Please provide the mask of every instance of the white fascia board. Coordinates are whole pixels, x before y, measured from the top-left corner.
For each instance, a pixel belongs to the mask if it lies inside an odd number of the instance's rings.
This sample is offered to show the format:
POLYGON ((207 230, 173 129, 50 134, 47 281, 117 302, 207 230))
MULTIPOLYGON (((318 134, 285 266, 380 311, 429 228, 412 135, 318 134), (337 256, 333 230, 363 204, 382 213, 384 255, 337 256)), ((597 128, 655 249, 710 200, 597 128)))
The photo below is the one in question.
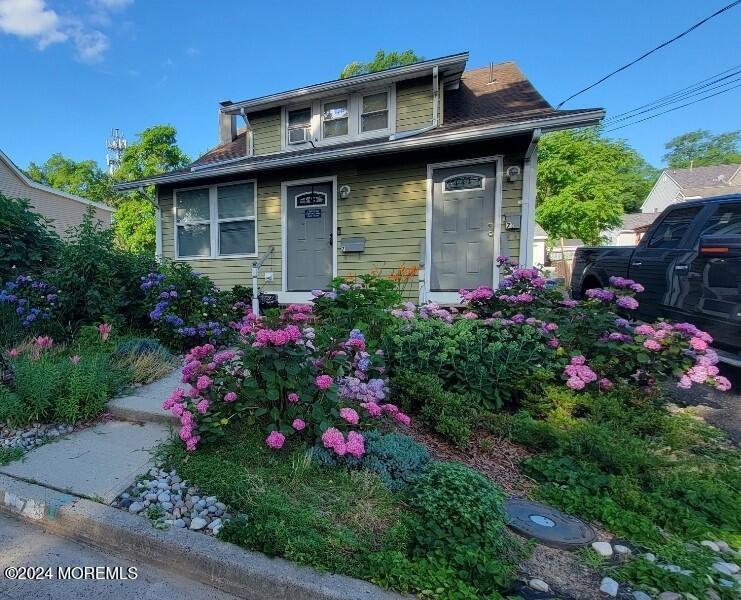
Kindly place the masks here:
POLYGON ((0 158, 10 169, 26 186, 55 195, 87 205, 91 206, 114 213, 115 209, 107 205, 93 201, 41 184, 30 179, 0 150, 0 158))
POLYGON ((515 123, 484 127, 477 127, 462 131, 442 132, 435 134, 427 134, 422 137, 413 137, 373 144, 363 145, 352 148, 328 149, 320 153, 308 153, 293 157, 288 153, 275 154, 275 158, 241 164, 226 164, 208 169, 202 168, 189 172, 170 175, 165 174, 148 179, 115 185, 115 189, 121 191, 135 189, 143 185, 162 184, 233 174, 267 170, 310 163, 339 160, 425 148, 450 144, 470 142, 524 133, 537 128, 546 131, 595 125, 604 117, 604 110, 598 110, 572 115, 559 115, 515 123))

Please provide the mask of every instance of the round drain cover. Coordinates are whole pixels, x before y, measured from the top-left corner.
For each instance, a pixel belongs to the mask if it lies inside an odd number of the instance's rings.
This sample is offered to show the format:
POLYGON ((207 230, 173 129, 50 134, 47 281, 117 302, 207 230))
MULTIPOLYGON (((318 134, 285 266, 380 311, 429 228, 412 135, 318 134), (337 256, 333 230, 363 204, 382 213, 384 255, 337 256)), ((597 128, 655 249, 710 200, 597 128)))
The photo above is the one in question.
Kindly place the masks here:
POLYGON ((505 512, 507 516, 509 526, 517 532, 527 537, 532 538, 545 545, 557 548, 568 549, 574 549, 587 545, 596 539, 596 535, 592 527, 580 520, 546 505, 518 498, 512 498, 505 501, 505 512))

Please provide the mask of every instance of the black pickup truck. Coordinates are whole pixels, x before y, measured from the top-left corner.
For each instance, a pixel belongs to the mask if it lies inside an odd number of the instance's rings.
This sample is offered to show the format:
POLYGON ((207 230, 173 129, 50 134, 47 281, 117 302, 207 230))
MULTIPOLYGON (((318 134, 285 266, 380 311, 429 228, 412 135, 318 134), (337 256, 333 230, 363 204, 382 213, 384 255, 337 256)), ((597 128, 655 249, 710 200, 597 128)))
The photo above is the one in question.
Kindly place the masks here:
POLYGON ((610 276, 626 277, 641 283, 646 290, 637 297, 640 304, 636 317, 643 320, 651 320, 660 317, 689 322, 710 333, 715 339, 715 346, 736 353, 741 353, 741 193, 703 200, 684 202, 667 208, 654 222, 636 247, 581 247, 575 254, 571 286, 572 297, 579 300, 588 289, 607 286, 610 276))

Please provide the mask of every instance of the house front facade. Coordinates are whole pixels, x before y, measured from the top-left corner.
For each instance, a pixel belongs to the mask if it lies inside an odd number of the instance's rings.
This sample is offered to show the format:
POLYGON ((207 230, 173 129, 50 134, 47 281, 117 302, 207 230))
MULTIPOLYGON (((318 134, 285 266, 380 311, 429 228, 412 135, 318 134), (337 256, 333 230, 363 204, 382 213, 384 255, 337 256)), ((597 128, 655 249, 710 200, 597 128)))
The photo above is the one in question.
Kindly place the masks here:
POLYGON ((40 184, 28 178, 4 153, 0 150, 0 194, 10 198, 21 198, 29 201, 31 210, 44 216, 51 220, 50 226, 61 236, 65 237, 68 230, 81 224, 85 213, 92 207, 95 220, 100 221, 103 227, 110 227, 113 219, 114 208, 40 184))
POLYGON ((666 169, 662 172, 643 204, 641 209, 642 213, 660 213, 669 206, 681 202, 700 199, 741 192, 741 164, 727 164, 710 166, 666 169))
POLYGON ((220 144, 185 169, 120 186, 120 190, 155 184, 158 207, 157 246, 162 257, 190 262, 195 270, 211 277, 220 287, 250 284, 252 262, 265 257, 260 272, 260 289, 277 294, 280 302, 306 301, 313 289, 326 288, 333 276, 393 270, 401 265, 420 267, 419 288, 409 292, 410 300, 455 302, 458 289, 497 283, 496 257, 504 254, 523 264, 532 264, 538 139, 544 131, 592 125, 603 117, 602 109, 557 111, 548 104, 512 62, 465 71, 468 55, 464 53, 239 102, 222 102, 219 107, 220 144))

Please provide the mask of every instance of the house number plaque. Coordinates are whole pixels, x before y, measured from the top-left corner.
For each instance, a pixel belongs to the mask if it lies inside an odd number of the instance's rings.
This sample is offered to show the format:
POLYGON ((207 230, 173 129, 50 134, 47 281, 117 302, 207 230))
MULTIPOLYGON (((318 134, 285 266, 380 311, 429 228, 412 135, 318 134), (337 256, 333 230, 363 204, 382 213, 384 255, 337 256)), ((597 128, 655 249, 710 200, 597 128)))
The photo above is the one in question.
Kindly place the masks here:
POLYGON ((322 214, 322 210, 319 208, 314 208, 310 209, 305 209, 304 211, 304 215, 305 219, 308 219, 321 218, 322 214))

